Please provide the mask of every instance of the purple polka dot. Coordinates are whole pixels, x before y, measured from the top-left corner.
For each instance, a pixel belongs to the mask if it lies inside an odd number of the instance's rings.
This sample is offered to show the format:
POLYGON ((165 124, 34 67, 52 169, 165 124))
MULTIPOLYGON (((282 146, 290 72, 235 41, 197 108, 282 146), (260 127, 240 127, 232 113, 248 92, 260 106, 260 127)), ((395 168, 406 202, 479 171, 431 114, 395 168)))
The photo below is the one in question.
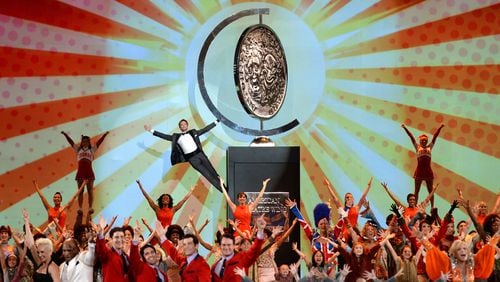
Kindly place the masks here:
POLYGON ((33 23, 29 23, 27 26, 27 30, 30 32, 32 32, 36 31, 36 25, 33 23))
POLYGON ((84 0, 83 4, 86 6, 90 6, 91 5, 91 1, 89 0, 84 0))
POLYGON ((52 93, 51 93, 47 96, 51 99, 54 99, 55 97, 56 96, 52 93))
POLYGON ((40 95, 42 91, 41 90, 40 88, 36 88, 35 90, 35 94, 38 95, 40 95))
POLYGON ((13 19, 13 25, 17 28, 21 27, 23 24, 23 20, 18 18, 14 18, 16 19, 13 19))
POLYGON ((55 79, 53 83, 55 86, 59 86, 60 85, 60 81, 57 79, 56 80, 55 79))
POLYGON ((13 85, 15 84, 15 79, 13 78, 9 78, 7 81, 8 85, 12 86, 13 85))
POLYGON ((2 26, 0 26, 0 36, 3 36, 5 33, 5 28, 2 26))
POLYGON ((2 93, 2 97, 7 98, 11 97, 10 96, 10 92, 6 90, 7 91, 3 91, 2 93))
POLYGON ((22 103, 24 101, 23 97, 19 96, 16 98, 16 100, 18 103, 22 103))
POLYGON ((16 142, 15 145, 16 148, 19 148, 21 146, 19 142, 16 142))
POLYGON ((72 91, 73 89, 73 85, 68 85, 67 87, 68 91, 72 91))
POLYGON ((74 46, 76 42, 74 39, 70 39, 68 42, 68 43, 70 46, 74 46))
POLYGON ((40 42, 36 43, 36 49, 41 50, 45 49, 44 48, 44 43, 43 42, 40 42))
POLYGON ((31 38, 30 38, 26 36, 22 38, 22 44, 25 45, 29 45, 31 42, 31 38))
POLYGON ((47 28, 43 28, 41 32, 42 36, 47 37, 49 34, 49 30, 47 28))
POLYGON ((10 31, 8 35, 9 40, 14 41, 17 39, 17 35, 18 36, 16 31, 10 31))
POLYGON ((62 41, 63 37, 61 34, 56 34, 54 37, 55 40, 59 42, 62 41))
POLYGON ((22 88, 20 89, 26 90, 28 88, 28 84, 26 83, 22 83, 20 87, 22 88))

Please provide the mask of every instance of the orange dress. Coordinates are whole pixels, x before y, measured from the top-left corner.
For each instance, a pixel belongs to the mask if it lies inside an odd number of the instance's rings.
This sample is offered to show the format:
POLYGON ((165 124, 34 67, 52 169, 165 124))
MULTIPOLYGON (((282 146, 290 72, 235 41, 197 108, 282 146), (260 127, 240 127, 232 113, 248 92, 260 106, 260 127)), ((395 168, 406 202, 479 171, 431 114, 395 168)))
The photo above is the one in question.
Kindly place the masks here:
MULTIPOLYGON (((244 232, 248 231, 248 234, 251 234, 251 229, 250 225, 251 221, 251 213, 249 209, 248 205, 238 205, 235 210, 233 214, 234 214, 234 219, 239 221, 238 229, 242 232, 244 233, 244 232)), ((236 233, 235 236, 237 235, 236 233)))
POLYGON ((61 212, 59 211, 61 207, 50 207, 48 211, 48 221, 49 223, 57 219, 57 223, 63 228, 65 227, 66 216, 66 212, 64 211, 61 212))
MULTIPOLYGON (((439 278, 442 272, 445 273, 452 271, 452 281, 463 281, 463 278, 460 272, 452 268, 451 261, 447 254, 439 250, 440 249, 435 247, 427 252, 426 261, 426 271, 429 278, 433 281, 439 278)), ((468 271, 467 276, 468 280, 473 278, 478 279, 486 279, 489 277, 493 270, 495 258, 495 248, 488 244, 478 251, 474 257, 474 268, 472 273, 468 271)))
POLYGON ((158 220, 159 220, 164 228, 172 224, 173 216, 174 215, 173 208, 164 207, 159 210, 156 215, 158 220))

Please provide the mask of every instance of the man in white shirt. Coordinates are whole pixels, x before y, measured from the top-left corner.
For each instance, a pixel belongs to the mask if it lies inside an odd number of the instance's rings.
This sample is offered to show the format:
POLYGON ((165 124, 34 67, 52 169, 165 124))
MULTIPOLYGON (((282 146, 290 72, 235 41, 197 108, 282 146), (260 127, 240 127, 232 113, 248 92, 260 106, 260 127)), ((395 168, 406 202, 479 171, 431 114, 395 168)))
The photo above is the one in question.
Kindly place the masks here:
POLYGON ((166 134, 152 129, 151 125, 144 125, 145 130, 150 132, 155 136, 172 142, 172 146, 171 161, 172 165, 188 161, 193 168, 200 172, 208 181, 220 191, 222 191, 220 185, 219 176, 202 149, 201 143, 199 139, 199 136, 207 132, 217 125, 218 120, 199 130, 193 129, 188 130, 188 123, 186 119, 181 119, 178 124, 181 133, 166 134))
POLYGON ((75 239, 67 239, 63 244, 63 254, 65 261, 60 266, 60 277, 62 282, 93 282, 93 269, 95 254, 95 241, 91 238, 88 243, 88 249, 81 252, 75 239))

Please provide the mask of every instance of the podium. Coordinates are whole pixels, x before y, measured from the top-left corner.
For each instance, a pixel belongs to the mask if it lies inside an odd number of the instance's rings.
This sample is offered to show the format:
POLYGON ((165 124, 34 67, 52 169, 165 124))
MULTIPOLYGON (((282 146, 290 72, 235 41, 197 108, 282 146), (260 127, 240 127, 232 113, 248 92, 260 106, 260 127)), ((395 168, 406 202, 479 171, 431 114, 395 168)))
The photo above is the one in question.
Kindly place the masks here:
MULTIPOLYGON (((262 182, 269 177, 271 179, 266 188, 266 192, 288 192, 291 199, 295 199, 298 205, 300 202, 300 147, 295 146, 293 147, 229 147, 227 150, 227 185, 229 189, 228 193, 231 198, 237 205, 236 196, 239 192, 259 192, 262 187, 262 182)), ((275 255, 275 259, 278 265, 285 263, 289 264, 297 261, 298 257, 291 249, 290 243, 284 243, 275 255)), ((290 242, 300 242, 299 238, 300 234, 300 227, 298 223, 290 236, 290 242)), ((228 218, 234 218, 228 207, 227 212, 228 218)), ((291 215, 290 220, 290 224, 294 217, 291 215)), ((285 203, 281 202, 280 205, 285 203)))

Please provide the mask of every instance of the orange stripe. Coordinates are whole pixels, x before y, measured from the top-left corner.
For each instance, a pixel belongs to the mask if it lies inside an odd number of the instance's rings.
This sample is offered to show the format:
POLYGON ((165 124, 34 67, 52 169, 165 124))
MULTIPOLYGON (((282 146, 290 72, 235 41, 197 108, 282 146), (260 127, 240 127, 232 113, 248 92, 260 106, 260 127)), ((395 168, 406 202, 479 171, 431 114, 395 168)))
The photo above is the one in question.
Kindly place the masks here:
POLYGON ((401 84, 411 86, 435 88, 436 89, 445 89, 465 91, 471 91, 481 93, 498 94, 498 85, 500 85, 500 77, 498 74, 500 71, 500 65, 473 65, 471 66, 458 66, 412 67, 390 68, 364 69, 352 69, 332 70, 328 71, 328 75, 332 77, 345 79, 396 84, 401 84))
POLYGON ((0 9, 3 14, 49 25, 94 35, 101 37, 112 38, 134 39, 138 41, 164 41, 164 39, 151 35, 116 22, 101 16, 58 1, 48 0, 39 0, 35 1, 29 0, 18 0, 14 1, 0 1, 0 9))
MULTIPOLYGON (((76 167, 75 154, 71 148, 67 148, 60 151, 56 152, 12 170, 5 173, 0 176, 0 193, 3 201, 0 201, 0 211, 5 209, 11 206, 34 193, 31 182, 33 178, 37 178, 39 183, 40 187, 44 187, 60 179, 73 171, 76 171, 76 167)), ((150 115, 121 126, 112 130, 110 134, 98 150, 97 159, 100 154, 104 154, 120 144, 125 140, 129 140, 138 134, 143 132, 143 124, 156 124, 168 119, 176 111, 167 111, 161 110, 150 115)), ((96 142, 99 136, 93 136, 93 142, 96 142)), ((66 142, 61 135, 61 143, 66 142)))
POLYGON ((136 102, 154 98, 165 93, 165 86, 157 86, 148 88, 130 90, 108 94, 100 94, 89 96, 58 100, 57 101, 34 104, 0 109, 0 120, 4 121, 0 127, 2 134, 0 141, 19 135, 27 134, 28 133, 84 118, 136 103, 136 102))
MULTIPOLYGON (((145 71, 144 67, 140 61, 116 58, 66 53, 60 52, 32 50, 7 47, 0 47, 0 53, 3 58, 9 58, 0 60, 0 77, 11 77, 54 76, 58 75, 62 76, 93 75, 117 74, 126 73, 141 73, 145 71)), ((148 71, 160 70, 148 65, 148 71)))
POLYGON ((367 54, 391 50, 410 48, 420 46, 474 38, 498 34, 500 33, 500 26, 497 19, 500 12, 500 3, 497 4, 439 20, 404 30, 369 41, 362 42, 354 46, 347 46, 340 49, 334 49, 326 53, 329 59, 339 57, 348 57, 363 54, 367 54))

